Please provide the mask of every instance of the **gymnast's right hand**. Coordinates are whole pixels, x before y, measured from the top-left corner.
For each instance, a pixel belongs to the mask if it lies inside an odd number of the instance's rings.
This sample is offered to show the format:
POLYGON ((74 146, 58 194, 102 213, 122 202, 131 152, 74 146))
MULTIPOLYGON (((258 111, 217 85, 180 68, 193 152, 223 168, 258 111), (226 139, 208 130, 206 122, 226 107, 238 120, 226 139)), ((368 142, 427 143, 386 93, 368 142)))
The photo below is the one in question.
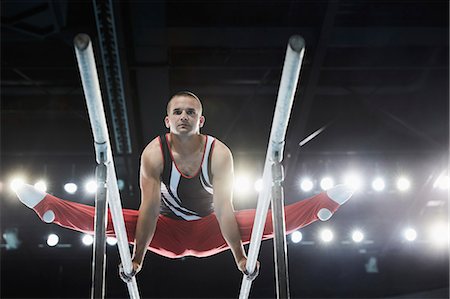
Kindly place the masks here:
POLYGON ((132 269, 131 273, 125 273, 122 264, 119 264, 119 275, 122 280, 127 283, 130 282, 131 282, 132 278, 140 271, 142 267, 141 263, 140 263, 133 261, 132 260, 133 271, 132 269))

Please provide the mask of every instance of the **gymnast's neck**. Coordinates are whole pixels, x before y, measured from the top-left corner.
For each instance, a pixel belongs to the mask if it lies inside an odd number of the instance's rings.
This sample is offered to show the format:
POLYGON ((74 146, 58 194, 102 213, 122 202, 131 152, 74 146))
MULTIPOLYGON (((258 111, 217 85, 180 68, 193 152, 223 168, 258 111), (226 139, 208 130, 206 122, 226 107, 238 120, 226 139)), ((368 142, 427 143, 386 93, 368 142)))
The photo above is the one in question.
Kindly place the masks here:
POLYGON ((203 148, 205 137, 203 134, 198 133, 190 135, 186 135, 170 133, 168 140, 171 146, 172 150, 176 152, 181 155, 187 155, 199 152, 201 152, 203 148))

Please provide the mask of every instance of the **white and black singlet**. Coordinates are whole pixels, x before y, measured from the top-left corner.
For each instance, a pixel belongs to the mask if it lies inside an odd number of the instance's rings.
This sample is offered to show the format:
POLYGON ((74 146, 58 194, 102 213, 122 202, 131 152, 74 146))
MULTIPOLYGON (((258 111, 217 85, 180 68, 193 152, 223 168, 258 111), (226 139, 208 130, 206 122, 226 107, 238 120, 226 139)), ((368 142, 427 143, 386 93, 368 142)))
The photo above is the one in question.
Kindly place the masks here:
POLYGON ((192 176, 186 176, 179 170, 173 158, 168 140, 168 133, 164 136, 160 136, 159 139, 164 160, 164 168, 161 177, 161 214, 175 219, 192 220, 196 220, 213 213, 213 190, 212 186, 211 161, 212 152, 214 147, 215 138, 205 135, 206 138, 201 165, 197 172, 192 176))

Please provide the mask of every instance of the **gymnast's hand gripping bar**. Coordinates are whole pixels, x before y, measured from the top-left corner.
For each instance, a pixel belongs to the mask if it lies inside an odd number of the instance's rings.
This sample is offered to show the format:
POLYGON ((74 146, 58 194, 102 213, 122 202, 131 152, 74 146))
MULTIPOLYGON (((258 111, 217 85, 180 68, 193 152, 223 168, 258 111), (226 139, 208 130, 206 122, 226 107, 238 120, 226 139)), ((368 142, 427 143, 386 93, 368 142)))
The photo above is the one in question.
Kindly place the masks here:
MULTIPOLYGON (((282 73, 274 115, 265 162, 263 174, 263 187, 259 194, 255 218, 251 237, 247 263, 247 269, 248 273, 253 273, 255 269, 268 210, 271 196, 271 190, 273 185, 279 185, 282 180, 282 173, 278 173, 278 177, 272 177, 272 166, 278 167, 282 160, 287 128, 298 80, 305 47, 304 38, 294 35, 289 40, 282 73)), ((252 282, 252 280, 244 276, 242 281, 239 298, 244 299, 248 298, 252 282)), ((280 261, 286 260, 286 251, 284 242, 284 253, 282 248, 275 246, 275 257, 281 256, 280 261)), ((274 233, 278 235, 280 231, 284 231, 284 219, 283 214, 277 215, 273 212, 275 217, 283 218, 277 220, 278 225, 283 225, 282 230, 274 226, 274 233)), ((279 291, 280 285, 277 290, 278 298, 289 295, 279 291)), ((287 282, 287 267, 284 279, 280 280, 287 282)), ((275 189, 274 194, 279 194, 280 190, 275 189)), ((285 239, 284 232, 282 236, 276 236, 276 237, 285 239)), ((277 274, 277 284, 279 284, 279 274, 277 274)))
MULTIPOLYGON (((97 72, 91 41, 89 36, 85 34, 78 34, 74 40, 74 45, 83 87, 86 99, 91 126, 93 132, 97 163, 106 165, 106 182, 108 198, 108 204, 111 211, 115 233, 118 240, 118 247, 120 256, 125 273, 132 273, 132 265, 127 236, 124 221, 119 191, 117 184, 117 180, 108 132, 97 72)), ((127 283, 130 298, 135 299, 139 298, 139 294, 135 277, 133 277, 131 281, 127 283)))

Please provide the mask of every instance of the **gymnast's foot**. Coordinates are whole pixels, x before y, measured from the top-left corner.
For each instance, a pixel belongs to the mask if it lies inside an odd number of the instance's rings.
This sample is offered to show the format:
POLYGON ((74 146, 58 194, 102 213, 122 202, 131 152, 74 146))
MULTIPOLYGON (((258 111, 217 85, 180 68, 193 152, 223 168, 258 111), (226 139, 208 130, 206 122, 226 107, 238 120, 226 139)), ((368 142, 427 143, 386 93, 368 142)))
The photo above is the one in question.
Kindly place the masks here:
MULTIPOLYGON (((328 197, 332 200, 340 205, 344 204, 348 199, 350 199, 354 192, 354 189, 346 185, 338 185, 326 191, 328 197)), ((317 215, 320 220, 325 221, 331 218, 332 214, 330 210, 326 208, 321 208, 317 214, 317 215)))
POLYGON ((347 185, 338 185, 326 191, 329 198, 331 199, 340 205, 344 204, 348 199, 350 199, 354 192, 354 189, 347 185))
MULTIPOLYGON (((34 209, 42 200, 46 197, 47 193, 43 192, 28 184, 23 184, 14 189, 17 195, 21 202, 30 208, 34 209)), ((52 223, 55 218, 55 213, 51 210, 47 210, 41 217, 44 222, 48 223, 52 223)))

